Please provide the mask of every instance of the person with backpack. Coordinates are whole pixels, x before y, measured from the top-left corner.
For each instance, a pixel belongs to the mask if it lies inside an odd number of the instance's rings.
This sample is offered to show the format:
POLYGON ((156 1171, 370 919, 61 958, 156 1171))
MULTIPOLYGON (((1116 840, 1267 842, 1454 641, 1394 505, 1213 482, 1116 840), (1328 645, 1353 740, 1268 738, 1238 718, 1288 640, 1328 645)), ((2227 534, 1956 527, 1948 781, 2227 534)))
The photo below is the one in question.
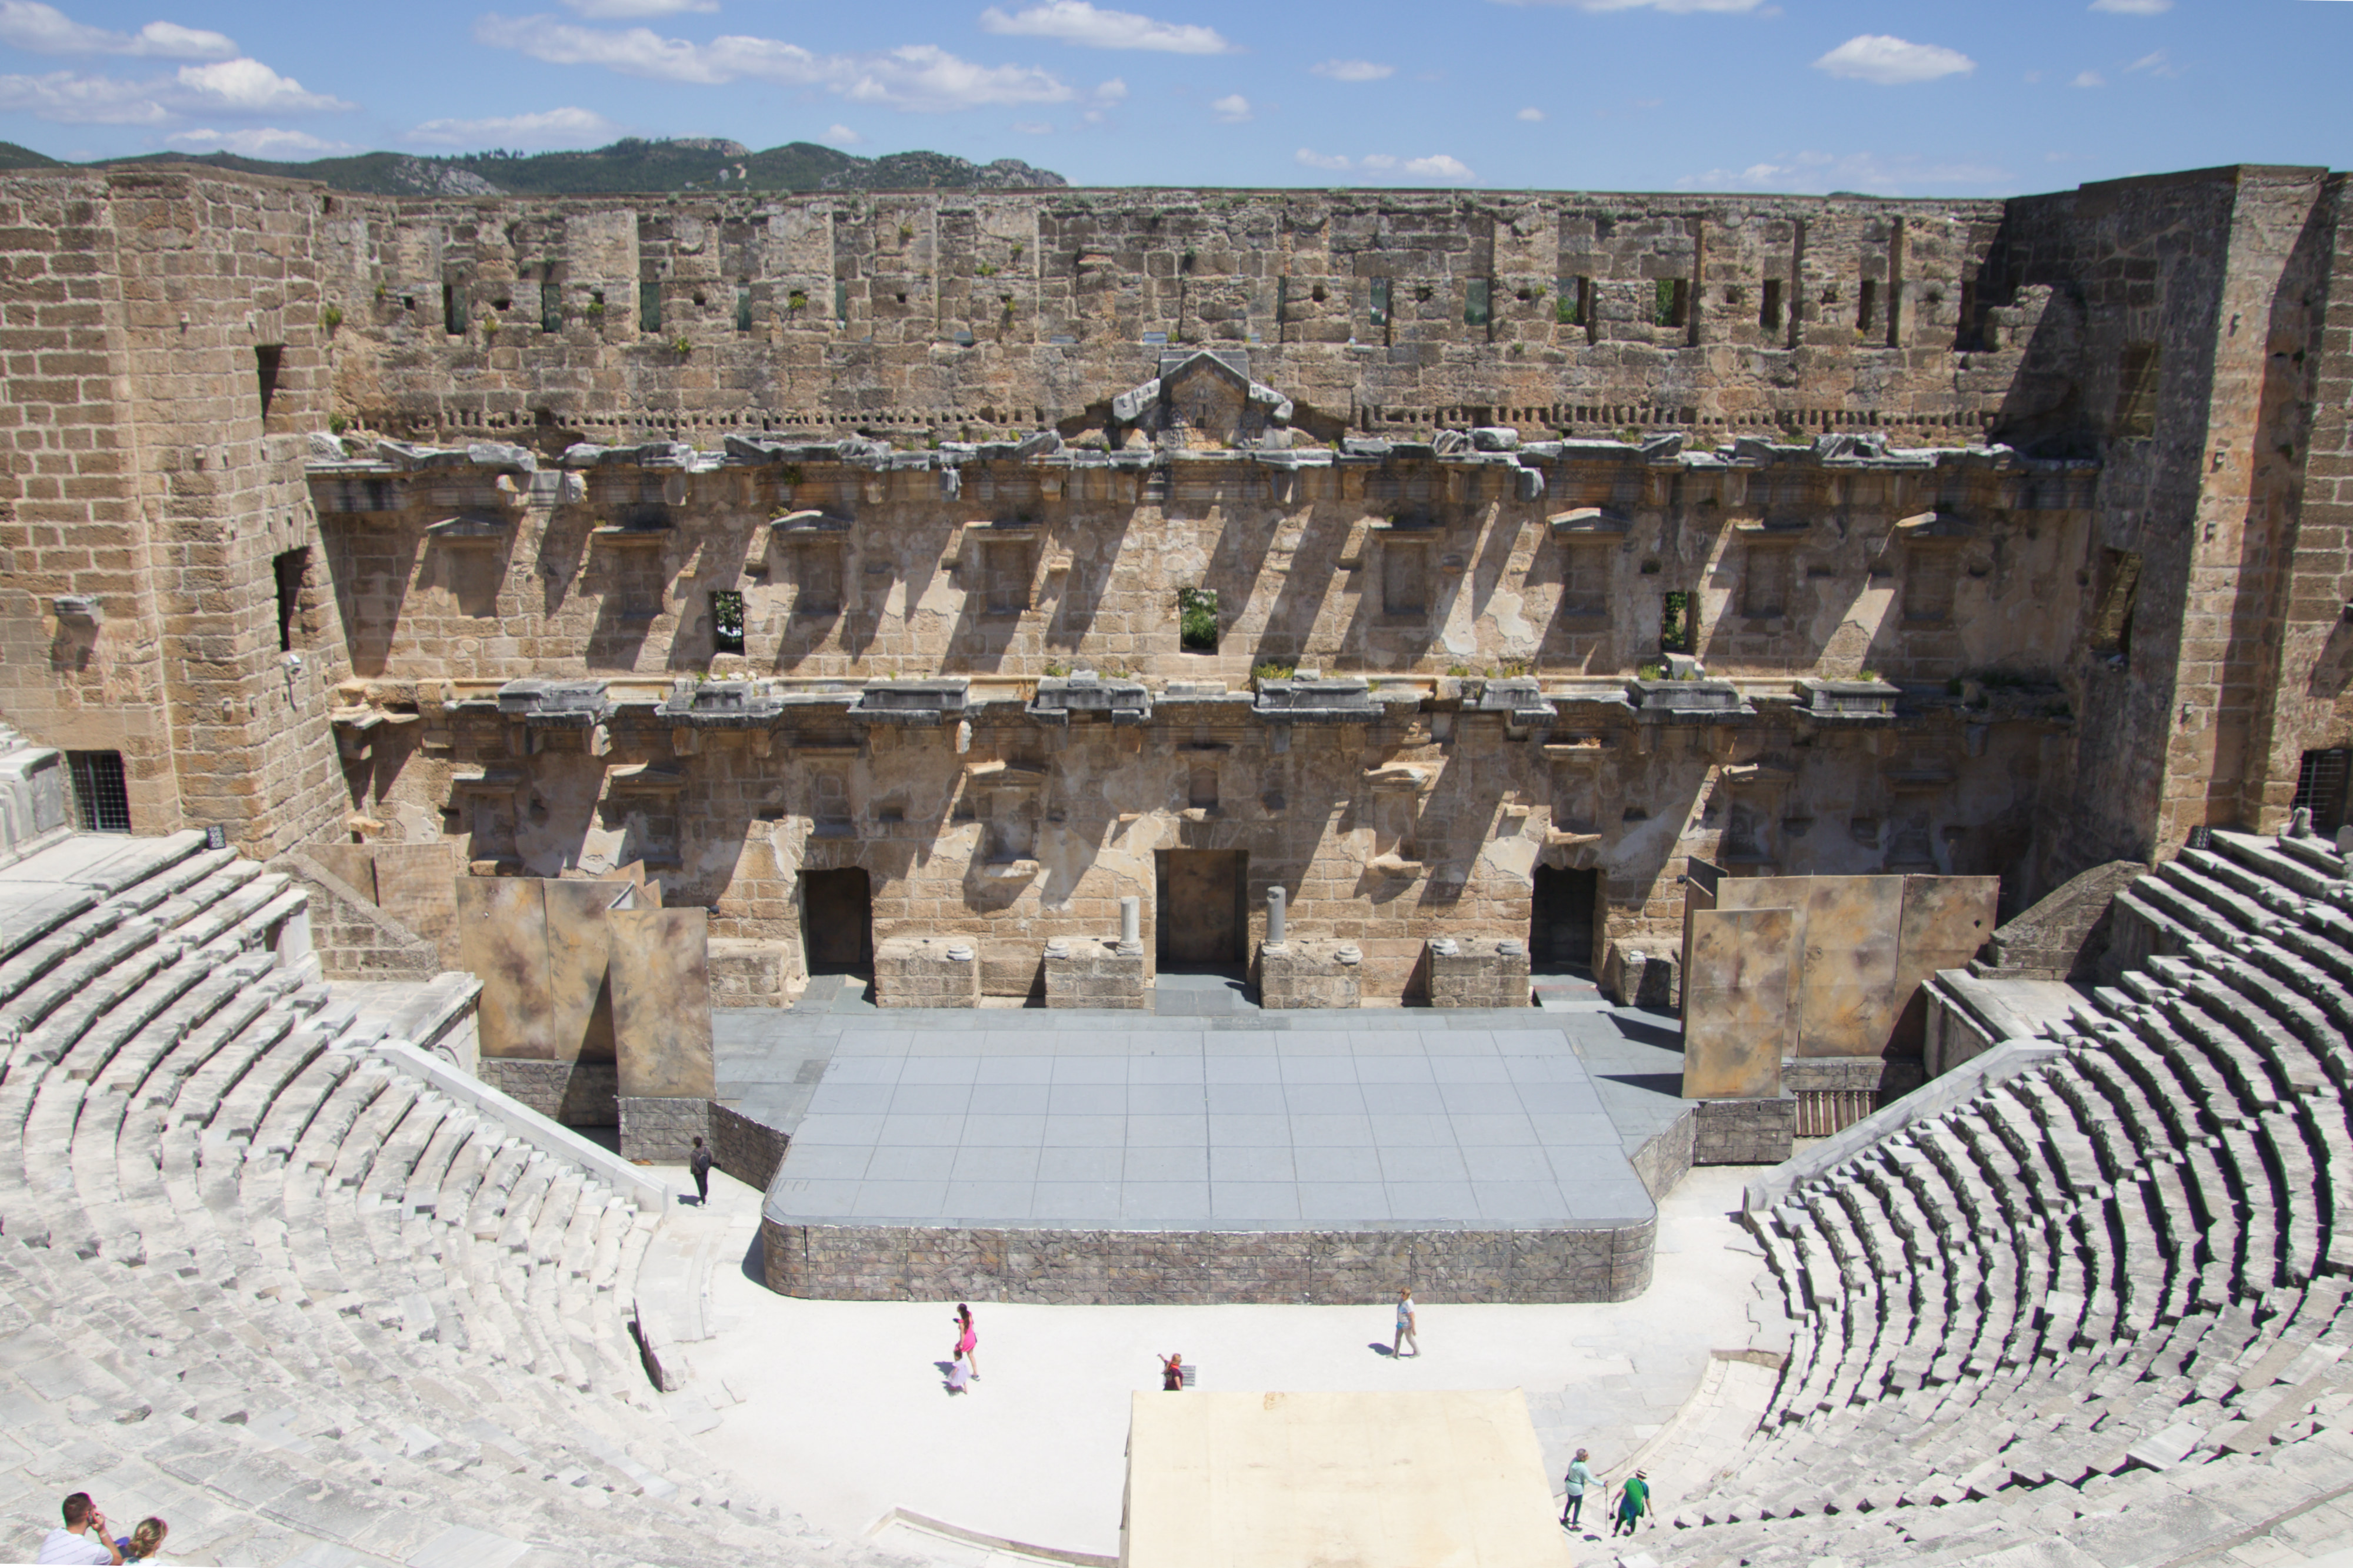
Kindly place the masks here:
POLYGON ((698 1192, 698 1206, 707 1206, 709 1175, 713 1164, 713 1157, 700 1135, 692 1138, 692 1146, 688 1163, 698 1192))

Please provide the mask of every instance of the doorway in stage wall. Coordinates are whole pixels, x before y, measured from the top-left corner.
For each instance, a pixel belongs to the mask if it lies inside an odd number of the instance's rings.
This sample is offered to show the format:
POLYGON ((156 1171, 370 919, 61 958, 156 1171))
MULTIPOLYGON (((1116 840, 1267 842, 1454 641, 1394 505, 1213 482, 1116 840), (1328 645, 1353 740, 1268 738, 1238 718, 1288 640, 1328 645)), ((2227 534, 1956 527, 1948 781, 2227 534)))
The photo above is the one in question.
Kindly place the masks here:
POLYGON ((872 963, 871 900, 869 873, 860 868, 800 871, 802 930, 808 974, 871 974, 872 963))
POLYGON ((1561 869, 1541 866, 1535 869, 1529 948, 1532 968, 1536 973, 1571 974, 1590 979, 1594 959, 1600 874, 1598 869, 1561 869))
POLYGON ((1247 854, 1240 851, 1165 850, 1156 852, 1156 961, 1164 968, 1239 968, 1246 964, 1248 925, 1244 901, 1247 854))

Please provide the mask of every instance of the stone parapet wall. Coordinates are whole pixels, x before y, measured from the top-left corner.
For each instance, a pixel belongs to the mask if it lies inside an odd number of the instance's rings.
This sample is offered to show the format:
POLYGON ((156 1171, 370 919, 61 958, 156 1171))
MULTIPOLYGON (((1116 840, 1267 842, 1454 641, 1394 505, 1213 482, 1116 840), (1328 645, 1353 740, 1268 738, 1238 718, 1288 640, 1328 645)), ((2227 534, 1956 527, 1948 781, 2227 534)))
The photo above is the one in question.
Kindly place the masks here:
POLYGON ((1267 1010, 1355 1008, 1362 1005, 1362 961, 1343 963, 1338 955, 1344 948, 1362 952, 1358 945, 1327 939, 1290 938, 1284 945, 1287 951, 1271 952, 1262 944, 1259 951, 1260 1006, 1267 1010))
POLYGON ((620 1153, 624 1159, 659 1163, 684 1163, 690 1155, 693 1138, 702 1138, 708 1147, 712 1142, 711 1101, 701 1098, 619 1096, 617 1100, 620 1153))
POLYGON ((738 1180, 764 1192, 775 1178, 789 1147, 791 1135, 715 1100, 709 1105, 709 1140, 716 1167, 738 1180))
POLYGON ((1623 1301, 1640 1295, 1651 1280, 1656 1219, 1575 1229, 1513 1231, 1086 1231, 804 1225, 763 1218, 765 1281, 781 1295, 826 1300, 966 1300, 1091 1305, 1216 1304, 1364 1304, 1393 1302, 1400 1287, 1413 1289, 1418 1303, 1623 1301))
POLYGON ((1698 1118, 1694 1108, 1688 1108, 1667 1127, 1649 1140, 1630 1157, 1633 1168, 1654 1200, 1662 1199, 1687 1175, 1693 1165, 1698 1118))
POLYGON ((1734 1164, 1778 1165, 1792 1154, 1798 1106, 1796 1097, 1786 1094, 1777 1099, 1694 1100, 1694 1121, 1691 1162, 1694 1165, 1734 1164))
POLYGON ((1448 940, 1459 950, 1451 954, 1441 952, 1434 941, 1426 955, 1430 1005, 1439 1008, 1504 1009, 1529 1006, 1532 993, 1529 953, 1525 940, 1472 936, 1448 940))
POLYGON ((298 880, 309 892, 311 943, 328 980, 426 980, 442 971, 439 945, 410 930, 309 856, 298 850, 269 861, 269 868, 298 880))
POLYGON ((1072 940, 1068 954, 1058 955, 1050 950, 1043 962, 1046 1006, 1052 1008, 1145 1009, 1150 1004, 1151 994, 1144 954, 1120 955, 1113 942, 1072 940))
POLYGON ((708 970, 712 1005, 715 1007, 783 1007, 790 1005, 798 982, 804 979, 794 945, 782 941, 715 938, 709 941, 708 970))
POLYGON ((567 1062, 483 1057, 477 1063, 477 1078, 544 1116, 567 1126, 617 1126, 619 1120, 617 1065, 611 1062, 567 1062))
POLYGON ((874 1003, 883 1008, 977 1008, 982 995, 981 965, 974 948, 944 938, 898 937, 878 943, 875 954, 874 1003), (949 956, 952 946, 966 953, 962 959, 949 956))

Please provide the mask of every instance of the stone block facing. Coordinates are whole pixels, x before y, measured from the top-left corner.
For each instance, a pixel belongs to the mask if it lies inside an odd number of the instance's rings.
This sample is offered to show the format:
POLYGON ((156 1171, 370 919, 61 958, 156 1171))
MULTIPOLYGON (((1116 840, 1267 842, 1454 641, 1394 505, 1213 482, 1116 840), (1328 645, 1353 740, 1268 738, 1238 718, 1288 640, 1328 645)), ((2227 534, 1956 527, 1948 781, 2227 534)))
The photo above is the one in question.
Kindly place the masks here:
POLYGON ((1074 939, 1067 954, 1048 951, 1043 963, 1046 1005, 1051 1008, 1092 1008, 1142 1009, 1147 1006, 1150 996, 1144 954, 1121 955, 1113 942, 1074 939))
POLYGON ((1792 1154, 1798 1103, 1793 1095, 1767 1099, 1697 1100, 1691 1160, 1694 1165, 1724 1164, 1779 1164, 1792 1154))
POLYGON ((1531 995, 1530 958, 1525 942, 1508 938, 1464 936, 1448 939, 1457 951, 1451 953, 1440 952, 1440 942, 1431 942, 1427 956, 1430 1005, 1434 1007, 1495 1009, 1529 1006, 1531 995))
POLYGON ((763 1191, 772 1183, 790 1144, 790 1135, 724 1104, 712 1101, 709 1107, 709 1142, 718 1169, 763 1191))
POLYGON ((712 938, 709 943, 708 973, 712 1005, 730 1007, 789 1006, 795 982, 799 978, 797 954, 791 944, 778 941, 712 938))
POLYGON ((1680 998, 1680 958, 1674 954, 1612 945, 1606 959, 1601 988, 1618 1005, 1664 1008, 1676 1006, 1680 998))
POLYGON ((971 945, 940 938, 900 937, 878 943, 875 954, 875 1005, 880 1007, 950 1008, 977 1008, 982 995, 982 967, 971 945), (966 954, 961 958, 949 957, 951 950, 966 954))
POLYGON ((1353 949, 1353 944, 1331 940, 1293 938, 1285 944, 1287 951, 1271 953, 1262 944, 1260 950, 1261 1007, 1271 1011, 1318 1008, 1356 1008, 1362 1005, 1361 963, 1343 963, 1338 955, 1344 948, 1353 949))
POLYGON ((618 1098, 619 1152, 624 1159, 681 1164, 688 1159, 693 1137, 702 1137, 708 1145, 712 1142, 711 1101, 699 1097, 623 1097, 618 1098))
POLYGON ((1410 1285, 1420 1303, 1622 1301, 1637 1297, 1651 1281, 1655 1216, 1621 1224, 1555 1230, 1301 1231, 1265 1232, 1071 1230, 831 1226, 762 1220, 765 1283, 782 1295, 820 1300, 966 1300, 1065 1304, 1369 1304, 1394 1301, 1397 1289, 1410 1285))
POLYGON ((481 1057, 478 1064, 480 1080, 566 1126, 612 1126, 618 1122, 617 1067, 614 1062, 569 1062, 481 1057))

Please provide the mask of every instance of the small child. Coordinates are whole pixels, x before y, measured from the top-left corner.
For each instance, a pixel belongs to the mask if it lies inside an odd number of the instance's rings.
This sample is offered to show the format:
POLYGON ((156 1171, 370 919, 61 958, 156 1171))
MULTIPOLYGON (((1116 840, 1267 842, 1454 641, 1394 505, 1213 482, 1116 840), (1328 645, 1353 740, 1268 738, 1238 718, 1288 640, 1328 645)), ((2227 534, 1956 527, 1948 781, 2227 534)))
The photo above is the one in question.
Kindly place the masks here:
POLYGON ((947 1375, 947 1388, 952 1394, 968 1392, 970 1378, 969 1369, 963 1351, 957 1350, 947 1375))

